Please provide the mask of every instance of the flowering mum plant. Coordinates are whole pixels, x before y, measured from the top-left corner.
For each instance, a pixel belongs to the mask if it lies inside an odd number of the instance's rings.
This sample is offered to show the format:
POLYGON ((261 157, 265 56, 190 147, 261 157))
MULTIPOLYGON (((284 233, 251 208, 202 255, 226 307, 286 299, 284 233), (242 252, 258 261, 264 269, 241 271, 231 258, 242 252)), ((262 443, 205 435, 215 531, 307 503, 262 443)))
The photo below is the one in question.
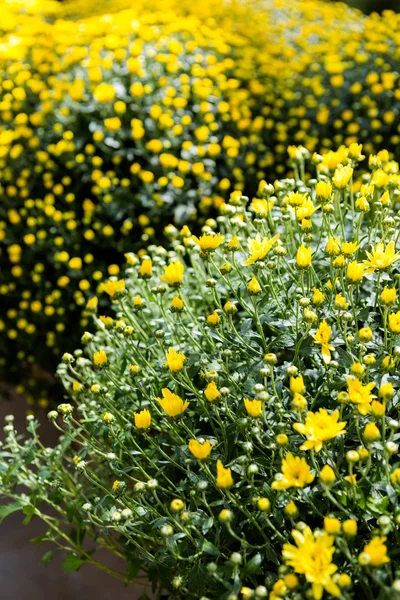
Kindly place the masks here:
MULTIPOLYGON (((50 370, 63 349, 72 350, 79 341, 78 323, 87 328, 88 318, 83 308, 103 277, 118 275, 123 253, 160 240, 165 219, 193 223, 215 211, 235 188, 250 193, 256 181, 285 172, 288 144, 303 144, 311 153, 318 147, 326 151, 343 143, 362 142, 367 155, 383 145, 396 153, 400 136, 396 117, 400 104, 398 65, 400 17, 392 13, 366 17, 342 4, 305 0, 229 3, 213 0, 195 4, 186 0, 98 1, 94 7, 86 1, 44 2, 0 1, 0 286, 3 310, 0 322, 0 366, 20 382, 33 364, 50 370)), ((48 400, 42 394, 38 404, 45 406, 48 400)), ((296 163, 296 146, 289 156, 296 163)))
MULTIPOLYGON (((151 246, 139 256, 128 252, 124 277, 110 279, 101 286, 115 309, 109 315, 98 314, 96 296, 88 303, 98 332, 82 334, 83 349, 64 354, 59 370, 68 398, 47 416, 62 435, 56 447, 43 447, 34 416, 28 417, 28 437, 23 438, 15 431, 12 415, 6 419, 6 438, 0 452, 1 494, 12 501, 0 509, 2 517, 16 510, 41 518, 48 527, 41 539, 54 545, 43 557, 46 564, 57 550, 66 554, 63 566, 68 572, 90 562, 129 583, 142 573, 155 589, 168 591, 172 598, 237 599, 397 598, 400 592, 400 567, 398 555, 400 479, 398 401, 400 348, 396 343, 400 332, 398 224, 399 182, 398 167, 384 151, 372 157, 362 183, 353 183, 363 157, 361 145, 340 149, 341 163, 332 170, 322 157, 314 155, 316 179, 284 179, 272 185, 261 182, 257 196, 251 200, 235 191, 218 218, 207 222, 200 237, 170 226, 171 243, 166 247, 151 246), (94 551, 105 548, 126 561, 119 572, 98 561, 94 551)), ((294 167, 304 170, 303 157, 294 167)))

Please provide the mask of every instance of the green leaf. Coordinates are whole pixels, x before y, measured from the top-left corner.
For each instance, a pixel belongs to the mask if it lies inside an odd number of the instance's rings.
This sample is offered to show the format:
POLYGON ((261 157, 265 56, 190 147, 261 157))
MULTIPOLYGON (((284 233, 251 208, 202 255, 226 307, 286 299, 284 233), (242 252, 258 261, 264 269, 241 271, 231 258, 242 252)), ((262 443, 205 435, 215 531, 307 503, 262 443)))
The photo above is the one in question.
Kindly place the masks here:
POLYGON ((43 566, 46 567, 48 566, 49 562, 53 559, 54 555, 53 551, 51 550, 50 550, 44 554, 40 561, 43 566))
POLYGON ((79 569, 85 561, 73 554, 68 554, 62 564, 62 567, 65 573, 68 573, 79 570, 79 569))
POLYGON ((22 509, 24 514, 27 515, 23 521, 23 524, 26 525, 30 522, 35 513, 35 507, 32 505, 27 505, 22 509))
POLYGON ((259 569, 261 565, 262 561, 262 557, 260 553, 256 553, 250 560, 246 565, 244 569, 242 574, 243 578, 251 575, 257 572, 259 569))
POLYGON ((203 552, 213 556, 219 556, 220 552, 216 546, 210 542, 206 540, 204 540, 202 547, 203 552))
POLYGON ((142 564, 140 560, 136 559, 129 559, 127 562, 127 579, 129 582, 133 580, 138 574, 140 570, 142 564))
POLYGON ((23 506, 19 501, 2 506, 0 506, 0 523, 8 516, 13 513, 23 509, 23 506))

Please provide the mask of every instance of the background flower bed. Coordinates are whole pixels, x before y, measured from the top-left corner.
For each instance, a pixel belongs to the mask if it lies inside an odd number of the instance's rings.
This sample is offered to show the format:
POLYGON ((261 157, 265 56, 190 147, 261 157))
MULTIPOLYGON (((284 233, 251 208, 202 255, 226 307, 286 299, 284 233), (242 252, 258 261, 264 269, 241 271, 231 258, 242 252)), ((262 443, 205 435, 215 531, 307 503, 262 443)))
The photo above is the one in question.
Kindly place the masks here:
POLYGON ((99 3, 92 17, 86 3, 45 3, 22 14, 7 3, 1 26, 4 32, 0 50, 2 97, 0 106, 3 125, 0 133, 1 163, 1 291, 4 308, 2 346, 1 352, 5 375, 17 378, 33 375, 48 379, 33 363, 52 372, 62 349, 74 349, 78 339, 77 324, 86 325, 85 303, 105 276, 118 273, 124 252, 137 249, 159 239, 167 222, 202 222, 235 189, 246 187, 250 195, 255 191, 255 182, 264 177, 273 178, 285 168, 287 143, 303 144, 310 149, 337 147, 341 142, 363 141, 367 154, 382 143, 395 151, 398 144, 398 14, 366 17, 340 4, 329 5, 321 2, 269 2, 264 5, 231 5, 211 1, 196 7, 183 3, 157 2, 148 7, 123 1, 112 3, 112 16, 103 17, 110 3, 99 3))

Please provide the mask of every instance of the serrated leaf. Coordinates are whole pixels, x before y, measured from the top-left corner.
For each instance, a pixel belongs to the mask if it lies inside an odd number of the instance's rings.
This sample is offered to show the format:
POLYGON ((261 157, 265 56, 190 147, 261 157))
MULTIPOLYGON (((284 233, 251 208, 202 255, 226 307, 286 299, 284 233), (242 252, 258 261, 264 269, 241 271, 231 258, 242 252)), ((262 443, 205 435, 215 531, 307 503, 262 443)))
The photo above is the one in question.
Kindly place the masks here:
POLYGON ((53 559, 54 555, 53 551, 51 550, 47 551, 42 557, 40 561, 43 566, 46 567, 48 566, 49 562, 53 559))
POLYGON ((23 524, 26 525, 30 522, 35 513, 35 507, 32 505, 27 505, 22 509, 24 514, 26 515, 25 519, 23 520, 23 524))
POLYGON ((23 509, 23 506, 19 501, 2 506, 0 506, 0 523, 8 516, 15 512, 16 512, 23 509))
POLYGON ((83 560, 79 557, 71 553, 67 555, 62 564, 62 567, 65 573, 68 573, 79 570, 79 569, 85 561, 83 560))

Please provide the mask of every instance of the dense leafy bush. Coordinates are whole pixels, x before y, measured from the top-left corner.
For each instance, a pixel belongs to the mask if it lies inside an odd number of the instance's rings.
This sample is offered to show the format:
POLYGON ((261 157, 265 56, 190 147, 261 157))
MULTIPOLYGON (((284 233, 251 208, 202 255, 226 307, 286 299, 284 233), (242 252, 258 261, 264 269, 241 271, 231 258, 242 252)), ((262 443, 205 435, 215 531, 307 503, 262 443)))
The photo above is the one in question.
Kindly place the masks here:
MULTIPOLYGON (((3 511, 19 510, 41 517, 49 527, 42 540, 53 541, 60 550, 69 550, 64 565, 68 571, 90 561, 128 582, 142 571, 155 586, 178 598, 292 598, 396 598, 400 590, 398 548, 400 482, 398 416, 400 312, 398 308, 399 259, 398 165, 383 151, 369 159, 369 171, 357 185, 357 165, 363 158, 360 145, 353 145, 323 157, 315 156, 317 179, 286 179, 259 186, 258 197, 251 200, 235 191, 215 222, 210 220, 199 237, 170 227, 172 242, 164 247, 151 245, 139 256, 129 252, 125 273, 103 283, 103 293, 111 297, 114 311, 106 315, 96 312, 97 296, 88 303, 98 332, 82 334, 83 349, 64 355, 58 371, 69 396, 48 417, 63 434, 54 449, 41 446, 35 417, 28 417, 28 438, 22 439, 15 430, 12 417, 7 418, 5 443, 1 452, 2 493, 13 502, 3 511), (86 538, 126 559, 125 571, 117 573, 96 562, 86 538)), ((298 147, 294 170, 303 173, 307 151, 298 147)))
POLYGON ((199 4, 161 0, 146 4, 123 0, 96 3, 95 11, 88 2, 2 3, 0 58, 0 217, 1 261, 0 290, 3 306, 1 359, 8 375, 13 371, 19 381, 33 363, 51 371, 62 348, 72 349, 77 341, 77 325, 87 326, 87 315, 81 309, 102 278, 118 273, 123 253, 159 240, 165 222, 187 223, 193 228, 228 197, 232 190, 245 188, 252 195, 256 181, 284 172, 287 143, 302 144, 312 151, 362 141, 367 155, 384 141, 389 150, 398 147, 398 126, 399 16, 389 13, 381 17, 365 17, 341 4, 277 0, 261 5, 209 1, 199 4))

